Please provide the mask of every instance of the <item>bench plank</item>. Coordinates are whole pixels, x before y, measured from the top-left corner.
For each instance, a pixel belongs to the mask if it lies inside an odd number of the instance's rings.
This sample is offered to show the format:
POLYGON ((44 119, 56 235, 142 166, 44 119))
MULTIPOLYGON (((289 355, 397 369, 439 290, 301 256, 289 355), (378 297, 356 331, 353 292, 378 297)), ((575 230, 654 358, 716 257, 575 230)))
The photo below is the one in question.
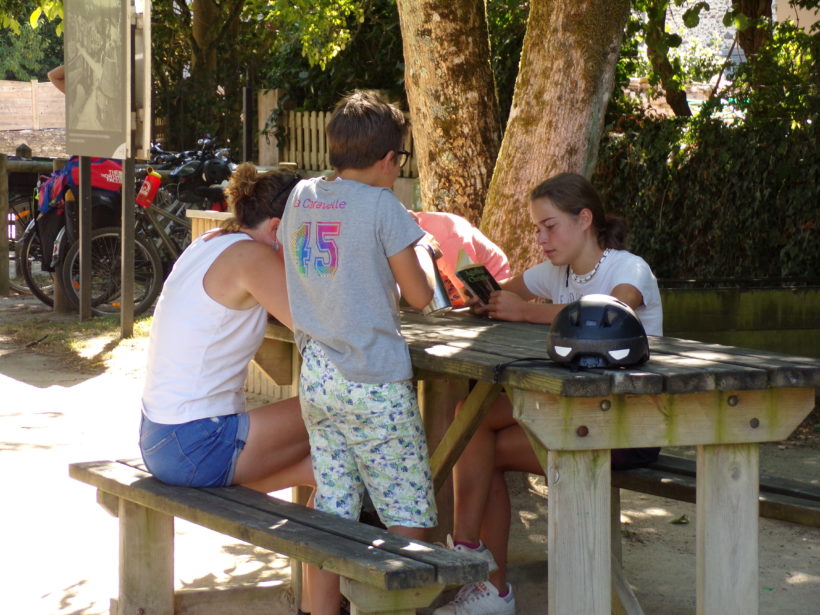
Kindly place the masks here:
POLYGON ((383 530, 309 509, 240 487, 213 489, 186 489, 163 484, 139 468, 126 463, 102 461, 70 464, 70 476, 116 496, 300 560, 337 574, 383 589, 401 589, 439 584, 464 583, 486 578, 486 564, 475 558, 475 563, 466 563, 453 552, 418 541, 409 541, 383 530))
MULTIPOLYGON (((379 550, 392 553, 403 558, 408 558, 436 567, 438 583, 446 584, 463 584, 486 578, 486 567, 482 559, 472 557, 468 552, 467 559, 475 562, 465 562, 464 554, 420 541, 412 541, 393 533, 362 523, 333 516, 296 503, 286 501, 252 490, 241 487, 223 487, 219 488, 203 488, 199 490, 244 507, 253 508, 263 513, 282 516, 317 530, 334 534, 344 539, 352 539, 371 547, 377 542, 379 550)), ((141 459, 122 459, 117 462, 149 475, 141 459)))
POLYGON ((328 571, 386 589, 396 589, 436 583, 435 570, 430 566, 412 561, 395 561, 392 555, 352 540, 346 540, 334 535, 323 534, 284 517, 241 507, 198 489, 183 489, 163 484, 147 474, 125 465, 106 462, 71 464, 71 476, 125 499, 141 505, 285 555, 291 556, 328 571))
MULTIPOLYGON (((820 502, 820 486, 805 482, 777 476, 760 473, 760 491, 768 493, 778 493, 800 499, 807 499, 820 502)), ((651 468, 668 472, 694 477, 696 473, 696 462, 692 459, 671 455, 661 454, 656 462, 652 464, 651 468)))
MULTIPOLYGON (((648 494, 692 503, 696 502, 696 490, 695 461, 667 455, 661 455, 658 462, 648 467, 629 470, 612 472, 612 486, 648 494)), ((759 514, 764 517, 792 522, 814 527, 820 527, 820 489, 813 485, 769 475, 760 475, 759 514)))
POLYGON ((474 563, 467 563, 456 552, 419 541, 412 541, 393 533, 368 525, 334 516, 241 487, 202 489, 229 502, 257 510, 267 515, 279 514, 286 518, 297 522, 302 526, 333 534, 344 540, 351 540, 371 549, 377 546, 379 551, 395 555, 403 560, 408 559, 433 568, 436 574, 435 582, 447 585, 468 583, 482 577, 486 569, 483 561, 476 557, 474 563))

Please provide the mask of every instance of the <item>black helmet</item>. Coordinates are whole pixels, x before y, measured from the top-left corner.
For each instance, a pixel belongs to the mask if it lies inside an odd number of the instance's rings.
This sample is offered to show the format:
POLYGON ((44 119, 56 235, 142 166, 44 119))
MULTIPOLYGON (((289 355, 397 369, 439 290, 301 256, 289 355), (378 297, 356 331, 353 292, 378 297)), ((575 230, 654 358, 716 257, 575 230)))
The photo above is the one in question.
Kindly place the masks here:
POLYGON ((630 366, 642 364, 649 359, 649 349, 647 337, 643 326, 633 310, 626 304, 608 295, 591 294, 565 306, 557 315, 550 328, 547 339, 547 352, 554 362, 569 364, 573 369, 630 366))
POLYGON ((219 184, 226 180, 232 175, 227 160, 219 158, 212 158, 204 162, 203 173, 203 177, 206 183, 213 185, 214 184, 219 184))

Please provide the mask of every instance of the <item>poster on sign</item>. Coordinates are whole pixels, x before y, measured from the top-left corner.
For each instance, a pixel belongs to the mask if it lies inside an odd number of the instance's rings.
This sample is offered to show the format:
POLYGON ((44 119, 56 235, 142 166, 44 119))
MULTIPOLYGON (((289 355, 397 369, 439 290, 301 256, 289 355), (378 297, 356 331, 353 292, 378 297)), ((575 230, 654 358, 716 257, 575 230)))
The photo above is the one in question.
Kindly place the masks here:
POLYGON ((64 33, 66 116, 66 149, 74 155, 124 159, 130 153, 131 109, 130 75, 131 71, 130 27, 128 13, 133 0, 64 0, 64 33))

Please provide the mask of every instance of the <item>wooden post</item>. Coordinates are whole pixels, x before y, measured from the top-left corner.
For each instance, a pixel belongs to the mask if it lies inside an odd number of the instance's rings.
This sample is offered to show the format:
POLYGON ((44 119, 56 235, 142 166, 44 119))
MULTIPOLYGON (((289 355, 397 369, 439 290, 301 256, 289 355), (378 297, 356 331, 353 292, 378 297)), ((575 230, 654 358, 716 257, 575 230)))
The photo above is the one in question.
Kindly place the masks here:
POLYGON ((295 160, 298 168, 306 168, 304 123, 305 125, 305 115, 303 112, 299 113, 294 112, 293 114, 296 123, 295 140, 295 146, 296 148, 294 161, 295 160))
POLYGON ((330 168, 329 159, 327 148, 326 127, 329 120, 329 114, 325 112, 321 112, 318 117, 319 133, 318 137, 319 141, 318 160, 319 168, 323 170, 330 168))
POLYGON ((0 154, 0 257, 4 262, 0 263, 0 296, 9 296, 10 291, 9 278, 9 265, 10 261, 8 235, 9 193, 8 187, 7 156, 4 154, 0 154))
POLYGON ((546 470, 549 497, 548 534, 548 615, 611 615, 611 558, 607 552, 610 548, 610 451, 557 451, 549 450, 546 470))
POLYGON ((308 115, 308 132, 310 137, 307 142, 307 146, 309 147, 309 162, 311 170, 318 170, 321 168, 321 164, 318 160, 319 146, 319 125, 317 119, 317 112, 311 111, 308 115))
POLYGON ((92 212, 91 167, 90 157, 82 156, 79 162, 80 177, 79 214, 79 278, 80 284, 79 291, 79 313, 81 321, 90 319, 92 315, 91 310, 91 252, 92 212))
MULTIPOLYGON (((259 136, 258 143, 258 165, 263 166, 277 166, 280 160, 280 153, 274 131, 275 127, 266 127, 268 119, 277 109, 280 89, 258 91, 257 97, 257 124, 259 136)), ((276 125, 282 125, 282 117, 281 115, 276 125)))
POLYGON ((39 122, 38 97, 38 79, 32 79, 30 83, 31 93, 32 121, 32 127, 35 131, 40 129, 39 122))
POLYGON ((697 447, 696 503, 696 593, 696 615, 715 613, 723 615, 757 615, 759 606, 758 549, 759 445, 755 444, 701 445, 697 447))
POLYGON ((341 592, 349 599, 352 607, 351 615, 415 615, 418 609, 429 606, 436 597, 440 594, 444 587, 443 585, 434 585, 420 588, 387 590, 374 587, 358 581, 342 577, 340 581, 341 592))
POLYGON ((119 510, 120 536, 118 615, 133 615, 141 612, 147 615, 174 615, 174 517, 149 509, 138 504, 121 499, 119 510))
POLYGON ((254 86, 254 80, 252 72, 246 68, 246 85, 242 88, 243 96, 242 102, 243 106, 243 111, 242 162, 253 161, 254 143, 254 98, 253 94, 254 86))

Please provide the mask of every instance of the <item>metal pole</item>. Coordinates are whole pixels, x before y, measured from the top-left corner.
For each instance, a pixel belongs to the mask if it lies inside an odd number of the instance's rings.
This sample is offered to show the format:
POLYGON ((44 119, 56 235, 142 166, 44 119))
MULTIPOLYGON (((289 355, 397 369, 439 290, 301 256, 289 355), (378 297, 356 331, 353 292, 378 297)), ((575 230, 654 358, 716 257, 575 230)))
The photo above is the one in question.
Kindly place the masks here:
POLYGON ((251 161, 253 154, 253 101, 251 77, 251 73, 248 69, 246 72, 246 84, 243 88, 243 130, 242 153, 242 161, 251 161))
POLYGON ((91 170, 91 158, 82 155, 79 160, 80 181, 79 186, 79 278, 79 317, 81 321, 91 319, 91 267, 92 199, 91 170))
POLYGON ((10 260, 8 234, 9 196, 7 166, 7 156, 4 154, 0 154, 0 255, 2 255, 2 260, 5 261, 0 268, 0 296, 9 296, 10 292, 9 275, 9 266, 10 260))
POLYGON ((134 307, 134 280, 135 190, 135 164, 133 146, 135 139, 135 60, 134 53, 136 32, 136 16, 133 2, 130 2, 128 8, 129 27, 127 36, 125 65, 126 71, 126 90, 127 96, 124 102, 127 115, 127 138, 126 157, 123 161, 121 216, 121 303, 120 307, 121 325, 121 338, 133 337, 134 307))
POLYGON ((134 207, 135 199, 135 165, 133 157, 127 157, 123 162, 122 207, 121 280, 121 338, 133 337, 134 307, 134 251, 135 217, 134 207))

